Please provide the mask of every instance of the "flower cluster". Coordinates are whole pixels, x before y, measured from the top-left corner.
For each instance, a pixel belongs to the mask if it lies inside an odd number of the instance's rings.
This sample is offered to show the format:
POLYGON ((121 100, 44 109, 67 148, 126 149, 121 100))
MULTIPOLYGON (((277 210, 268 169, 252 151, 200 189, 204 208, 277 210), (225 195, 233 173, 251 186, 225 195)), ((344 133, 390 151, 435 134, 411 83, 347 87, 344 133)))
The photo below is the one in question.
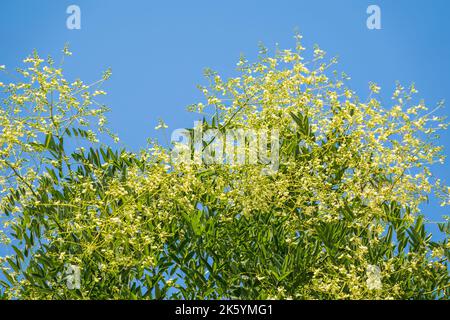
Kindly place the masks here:
MULTIPOLYGON (((94 299, 209 298, 278 299, 399 299, 448 298, 450 277, 448 271, 450 222, 438 223, 444 239, 437 241, 428 234, 421 206, 434 191, 448 205, 448 187, 431 174, 431 165, 445 161, 436 134, 448 125, 423 103, 415 101, 416 88, 397 85, 390 106, 383 105, 377 97, 382 88, 370 83, 371 96, 363 102, 346 84, 347 76, 331 71, 337 59, 325 60, 325 51, 315 47, 312 62, 305 61, 301 37, 297 35, 295 50, 279 50, 271 57, 263 46, 258 61, 250 64, 243 56, 237 64, 239 76, 225 80, 211 69, 205 72, 210 86, 200 87, 206 100, 188 107, 206 118, 200 124, 203 130, 214 129, 224 133, 229 129, 278 131, 280 141, 279 170, 266 174, 264 159, 250 165, 235 166, 215 163, 172 164, 170 150, 154 142, 137 153, 98 143, 106 138, 106 108, 96 100, 106 93, 97 86, 110 76, 110 70, 94 85, 86 85, 80 80, 68 82, 50 58, 46 64, 36 53, 24 61, 30 66, 19 70, 25 82, 3 84, 5 98, 0 109, 0 218, 5 223, 0 241, 8 242, 13 254, 0 258, 0 264, 6 279, 0 281, 0 294, 9 298, 94 299), (68 288, 64 275, 67 264, 80 267, 80 288, 68 288)), ((156 129, 167 128, 161 119, 156 129)))

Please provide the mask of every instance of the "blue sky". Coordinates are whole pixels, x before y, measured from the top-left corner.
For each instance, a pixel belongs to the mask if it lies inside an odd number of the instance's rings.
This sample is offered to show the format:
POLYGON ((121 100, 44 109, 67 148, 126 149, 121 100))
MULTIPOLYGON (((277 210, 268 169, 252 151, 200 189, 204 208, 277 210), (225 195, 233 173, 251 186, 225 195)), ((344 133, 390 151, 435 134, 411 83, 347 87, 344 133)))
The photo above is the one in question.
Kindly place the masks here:
MULTIPOLYGON (((88 82, 98 79, 106 68, 112 67, 113 76, 104 88, 109 93, 105 101, 112 110, 109 116, 111 128, 118 133, 123 143, 135 150, 144 146, 148 137, 161 137, 154 129, 159 117, 163 118, 171 129, 192 126, 195 116, 184 111, 186 106, 199 101, 201 96, 195 85, 204 83, 201 70, 209 66, 226 77, 236 75, 234 69, 240 54, 244 54, 251 60, 257 55, 257 45, 261 40, 270 50, 277 43, 283 48, 294 47, 293 35, 296 28, 303 34, 306 48, 311 48, 316 42, 331 56, 339 55, 338 68, 351 76, 351 86, 363 99, 368 94, 368 81, 374 81, 383 88, 387 103, 397 80, 406 85, 415 82, 420 95, 431 107, 442 99, 450 101, 450 19, 450 0, 416 1, 399 0, 393 1, 372 0, 246 1, 173 1, 39 0, 2 0, 0 7, 0 63, 12 67, 19 66, 23 58, 35 49, 43 56, 50 54, 58 58, 65 43, 69 42, 73 56, 66 61, 65 68, 68 78, 80 78, 88 82), (369 30, 366 26, 366 9, 371 3, 381 7, 382 30, 369 30), (66 29, 67 8, 71 3, 81 7, 81 30, 66 29)), ((435 220, 447 213, 432 203, 427 209, 427 217, 435 220)), ((450 173, 446 165, 433 168, 435 173, 450 182, 450 173)), ((450 138, 448 133, 442 136, 441 142, 449 154, 450 138)), ((449 114, 449 106, 439 114, 449 114)))

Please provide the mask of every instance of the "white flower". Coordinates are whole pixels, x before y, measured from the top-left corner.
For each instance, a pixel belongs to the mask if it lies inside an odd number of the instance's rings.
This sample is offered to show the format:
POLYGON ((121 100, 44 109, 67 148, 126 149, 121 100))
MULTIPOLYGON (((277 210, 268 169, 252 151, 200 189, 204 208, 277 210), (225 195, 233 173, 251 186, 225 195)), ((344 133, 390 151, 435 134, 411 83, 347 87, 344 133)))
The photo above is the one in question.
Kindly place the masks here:
POLYGON ((110 219, 112 223, 113 222, 118 224, 122 223, 121 222, 120 218, 116 217, 110 219))
POLYGON ((164 129, 168 128, 168 127, 161 118, 160 120, 159 118, 158 124, 155 128, 155 130, 164 129))

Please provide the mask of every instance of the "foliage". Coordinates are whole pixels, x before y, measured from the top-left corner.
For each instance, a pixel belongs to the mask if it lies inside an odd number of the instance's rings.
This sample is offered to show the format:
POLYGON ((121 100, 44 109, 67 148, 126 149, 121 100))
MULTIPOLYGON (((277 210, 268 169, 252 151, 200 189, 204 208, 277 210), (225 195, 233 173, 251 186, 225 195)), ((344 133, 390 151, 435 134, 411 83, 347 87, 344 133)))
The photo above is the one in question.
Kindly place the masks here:
MULTIPOLYGON (((36 54, 26 59, 27 67, 17 71, 25 79, 3 85, 5 94, 0 111, 0 213, 4 226, 1 238, 13 253, 0 258, 4 279, 0 283, 0 293, 4 298, 35 299, 152 299, 175 298, 198 299, 215 298, 269 299, 445 299, 449 297, 450 221, 440 222, 441 240, 435 242, 426 231, 427 220, 420 207, 433 192, 442 197, 443 206, 449 205, 449 189, 431 174, 430 165, 443 161, 442 149, 436 142, 438 131, 447 125, 421 102, 414 104, 415 87, 406 89, 397 84, 391 108, 385 108, 376 97, 380 89, 371 83, 371 96, 363 103, 345 84, 346 77, 329 71, 336 61, 325 61, 325 53, 316 46, 311 62, 304 62, 300 35, 296 37, 296 50, 278 50, 272 58, 262 46, 258 61, 252 64, 241 58, 238 64, 239 77, 224 80, 215 72, 206 70, 209 87, 201 87, 207 101, 188 108, 208 116, 201 125, 206 129, 277 129, 280 137, 280 167, 267 174, 263 160, 253 165, 173 163, 169 150, 154 142, 137 153, 101 144, 98 139, 110 133, 105 127, 105 107, 96 100, 106 93, 98 88, 111 74, 108 70, 101 80, 88 86, 80 80, 70 83, 63 77, 62 70, 49 58, 47 63, 36 54), (78 289, 67 288, 66 270, 69 265, 80 266, 82 286, 78 289)), ((159 128, 166 128, 161 120, 159 128)))

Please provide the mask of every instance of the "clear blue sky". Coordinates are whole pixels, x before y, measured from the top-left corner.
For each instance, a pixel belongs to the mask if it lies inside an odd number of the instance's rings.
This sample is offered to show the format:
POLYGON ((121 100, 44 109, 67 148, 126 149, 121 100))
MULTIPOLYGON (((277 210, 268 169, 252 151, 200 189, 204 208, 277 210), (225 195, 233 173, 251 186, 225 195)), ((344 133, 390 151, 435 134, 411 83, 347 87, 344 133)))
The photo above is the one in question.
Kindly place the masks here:
MULTIPOLYGON (((305 46, 309 48, 317 42, 330 56, 339 55, 339 70, 344 71, 352 77, 351 86, 362 98, 366 97, 369 80, 378 83, 389 98, 397 79, 406 85, 415 82, 420 95, 432 107, 441 99, 450 100, 450 0, 391 1, 371 0, 247 1, 243 0, 213 1, 172 1, 40 0, 2 0, 0 6, 0 63, 12 67, 20 65, 22 59, 35 49, 44 56, 50 54, 57 57, 65 43, 69 42, 73 56, 67 60, 65 68, 69 78, 79 77, 86 81, 96 80, 107 67, 112 67, 113 76, 104 88, 109 92, 106 101, 112 110, 109 116, 111 126, 125 144, 135 150, 145 145, 146 138, 160 136, 154 130, 158 117, 162 117, 169 125, 170 129, 192 126, 194 116, 185 111, 186 106, 199 100, 201 96, 195 86, 204 83, 202 69, 210 66, 225 76, 235 76, 234 68, 239 56, 243 52, 250 60, 256 56, 259 40, 272 49, 277 42, 282 47, 292 47, 294 30, 298 28, 304 37, 305 46), (366 9, 371 3, 381 7, 382 30, 369 30, 366 26, 366 9), (66 7, 76 3, 81 9, 81 30, 67 30, 66 25, 66 7)), ((434 172, 450 183, 450 174, 448 164, 435 168, 434 172)), ((431 204, 427 209, 427 216, 432 219, 448 213, 431 204)), ((448 155, 450 148, 450 135, 446 134, 441 138, 448 155)), ((449 114, 450 105, 441 114, 449 114)))

